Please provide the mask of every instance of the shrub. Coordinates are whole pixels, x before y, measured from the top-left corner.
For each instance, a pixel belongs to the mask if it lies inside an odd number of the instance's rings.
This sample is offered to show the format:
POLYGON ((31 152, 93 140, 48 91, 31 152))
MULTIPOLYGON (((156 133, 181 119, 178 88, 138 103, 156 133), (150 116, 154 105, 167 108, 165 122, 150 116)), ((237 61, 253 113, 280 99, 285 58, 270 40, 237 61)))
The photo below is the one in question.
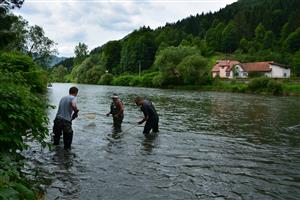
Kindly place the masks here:
POLYGON ((270 93, 274 95, 282 95, 283 93, 283 88, 282 83, 280 83, 274 80, 270 80, 268 83, 267 87, 269 92, 270 93))
POLYGON ((129 83, 130 86, 141 86, 142 84, 142 77, 137 76, 133 76, 129 83))
POLYGON ((48 120, 45 114, 45 110, 46 106, 39 98, 30 91, 30 87, 23 82, 21 77, 10 73, 6 73, 0 72, 0 108, 1 112, 0 117, 0 150, 6 150, 10 149, 15 150, 17 149, 22 150, 28 146, 24 142, 24 138, 36 140, 43 144, 47 144, 43 141, 48 134, 47 123, 48 125, 48 120))
POLYGON ((281 83, 277 82, 274 80, 267 77, 259 77, 261 78, 256 78, 251 80, 248 85, 248 89, 252 92, 261 93, 270 93, 274 95, 281 95, 283 92, 283 88, 281 83))
POLYGON ((154 77, 153 78, 152 83, 154 87, 161 87, 162 86, 164 81, 163 78, 162 74, 159 74, 154 77))
POLYGON ((130 84, 131 79, 132 80, 134 76, 132 75, 121 75, 121 76, 114 78, 112 82, 112 85, 127 86, 131 85, 130 84))
POLYGON ((145 74, 144 74, 142 78, 142 85, 146 87, 152 87, 153 85, 153 78, 159 74, 159 72, 153 72, 145 74))
POLYGON ((107 74, 102 75, 98 83, 98 84, 103 85, 110 85, 112 83, 113 79, 113 75, 109 73, 105 73, 107 74))
POLYGON ((30 86, 30 87, 33 92, 37 92, 41 93, 46 91, 47 79, 47 72, 43 70, 37 65, 36 65, 30 57, 17 53, 3 53, 1 54, 0 55, 0 70, 9 72, 18 73, 23 77, 24 77, 28 86, 30 86))

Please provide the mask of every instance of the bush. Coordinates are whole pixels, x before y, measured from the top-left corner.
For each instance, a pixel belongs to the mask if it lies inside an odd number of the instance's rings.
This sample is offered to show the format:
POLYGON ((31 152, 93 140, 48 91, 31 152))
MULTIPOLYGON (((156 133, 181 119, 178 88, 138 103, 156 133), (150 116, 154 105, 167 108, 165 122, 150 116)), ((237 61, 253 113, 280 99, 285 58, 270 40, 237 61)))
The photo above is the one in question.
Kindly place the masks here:
POLYGON ((259 93, 269 93, 275 95, 281 95, 283 92, 283 88, 281 83, 277 82, 274 80, 267 77, 259 77, 261 78, 256 78, 251 80, 248 85, 248 89, 252 92, 259 93))
POLYGON ((154 87, 161 87, 162 86, 164 81, 163 78, 162 74, 159 74, 157 75, 153 78, 152 83, 154 87))
POLYGON ((145 74, 144 74, 142 78, 142 85, 146 87, 152 87, 153 85, 153 78, 159 74, 159 72, 153 72, 145 74))
POLYGON ((35 92, 41 93, 46 91, 47 81, 47 72, 43 70, 37 65, 34 62, 30 57, 17 53, 2 53, 0 56, 0 70, 9 72, 18 73, 24 78, 28 86, 30 86, 31 90, 35 92))
POLYGON ((113 75, 109 73, 105 73, 107 74, 102 75, 98 83, 98 84, 103 85, 110 85, 112 83, 113 79, 113 75))
POLYGON ((142 77, 137 76, 133 76, 129 83, 130 86, 142 86, 142 77))
POLYGON ((282 95, 283 93, 283 88, 282 84, 274 80, 270 80, 268 83, 267 88, 268 88, 268 92, 274 95, 282 95))
POLYGON ((23 165, 24 164, 20 161, 24 158, 23 157, 19 155, 14 155, 10 154, 0 153, 0 199, 17 199, 36 200, 35 195, 31 188, 31 186, 22 176, 22 175, 19 170, 23 165))
POLYGON ((124 86, 128 86, 130 85, 130 81, 132 80, 134 76, 132 75, 121 75, 121 76, 114 78, 112 82, 112 85, 124 86))
POLYGON ((30 91, 30 87, 26 85, 20 76, 10 73, 6 73, 0 72, 0 108, 1 112, 0 117, 0 150, 6 150, 10 149, 15 150, 17 149, 22 150, 27 147, 25 143, 23 138, 32 139, 36 140, 42 144, 46 144, 44 140, 48 134, 47 123, 48 125, 48 120, 45 114, 46 105, 35 95, 30 91))

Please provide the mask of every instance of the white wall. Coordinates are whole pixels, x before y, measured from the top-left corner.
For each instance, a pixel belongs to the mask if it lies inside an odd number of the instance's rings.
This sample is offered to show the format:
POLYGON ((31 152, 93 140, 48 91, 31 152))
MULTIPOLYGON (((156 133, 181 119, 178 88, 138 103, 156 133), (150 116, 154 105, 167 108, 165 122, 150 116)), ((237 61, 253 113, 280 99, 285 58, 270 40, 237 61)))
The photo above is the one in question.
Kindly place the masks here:
POLYGON ((269 74, 268 72, 267 75, 268 77, 277 78, 290 78, 291 71, 289 70, 291 69, 287 69, 279 66, 278 65, 270 64, 270 68, 272 68, 272 70, 269 74))

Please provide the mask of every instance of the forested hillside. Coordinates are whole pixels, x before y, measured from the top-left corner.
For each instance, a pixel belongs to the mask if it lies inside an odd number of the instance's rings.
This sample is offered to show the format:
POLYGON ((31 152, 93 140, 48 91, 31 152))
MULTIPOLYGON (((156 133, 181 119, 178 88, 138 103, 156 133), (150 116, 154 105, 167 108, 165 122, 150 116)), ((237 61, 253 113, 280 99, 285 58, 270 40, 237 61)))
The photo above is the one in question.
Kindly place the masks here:
POLYGON ((60 76, 60 81, 73 81, 81 83, 134 85, 155 86, 193 84, 204 84, 209 82, 210 76, 210 70, 216 59, 237 59, 243 62, 254 61, 272 60, 276 62, 289 65, 292 69, 293 76, 300 76, 300 0, 240 0, 214 13, 204 13, 189 17, 172 24, 168 23, 164 26, 153 30, 146 26, 134 31, 119 41, 111 41, 93 50, 88 55, 87 48, 77 52, 72 69, 63 63, 57 66, 52 76, 55 80, 59 72, 64 72, 64 77, 60 76), (131 75, 137 74, 142 73, 138 78, 131 75))

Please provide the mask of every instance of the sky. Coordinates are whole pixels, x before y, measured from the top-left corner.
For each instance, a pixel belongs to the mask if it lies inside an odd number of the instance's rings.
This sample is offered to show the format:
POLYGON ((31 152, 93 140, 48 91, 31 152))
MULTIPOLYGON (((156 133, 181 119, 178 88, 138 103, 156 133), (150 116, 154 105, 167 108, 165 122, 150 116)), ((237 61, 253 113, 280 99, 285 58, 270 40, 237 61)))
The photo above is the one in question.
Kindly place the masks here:
POLYGON ((46 36, 53 40, 57 43, 56 47, 60 56, 70 57, 74 55, 74 48, 80 42, 87 44, 90 50, 102 45, 109 41, 121 39, 134 30, 144 26, 149 26, 154 29, 167 23, 172 23, 192 15, 204 13, 217 11, 227 5, 237 1, 238 0, 146 0, 25 0, 21 9, 17 9, 13 11, 15 14, 20 15, 32 25, 36 25, 40 26, 44 29, 46 36))

